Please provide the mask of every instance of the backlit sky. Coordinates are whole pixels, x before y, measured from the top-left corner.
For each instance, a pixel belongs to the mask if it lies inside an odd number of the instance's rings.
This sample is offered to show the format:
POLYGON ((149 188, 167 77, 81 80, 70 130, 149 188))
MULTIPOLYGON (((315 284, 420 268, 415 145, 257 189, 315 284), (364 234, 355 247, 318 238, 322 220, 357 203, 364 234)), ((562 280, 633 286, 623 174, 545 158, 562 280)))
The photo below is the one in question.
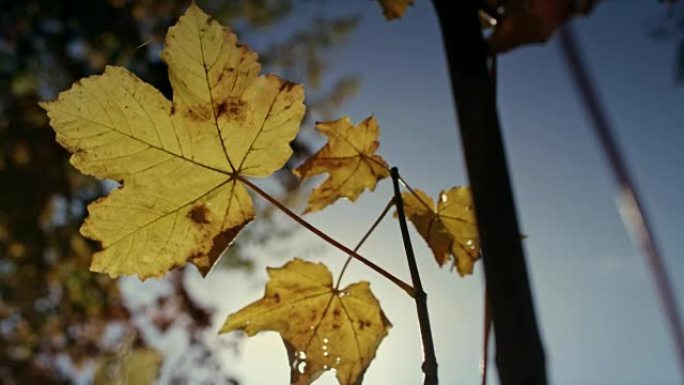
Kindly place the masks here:
MULTIPOLYGON (((567 73, 556 39, 545 45, 520 49, 499 58, 499 106, 521 224, 538 315, 547 354, 549 376, 552 384, 680 384, 684 382, 677 370, 673 347, 647 267, 629 240, 616 209, 614 182, 567 73)), ((664 13, 663 4, 633 0, 601 3, 591 15, 574 23, 581 44, 651 218, 682 308, 684 304, 683 260, 684 210, 684 86, 676 87, 673 77, 676 44, 651 38, 647 28, 664 13)), ((368 1, 327 2, 318 12, 333 14, 361 12, 363 20, 347 45, 335 56, 334 71, 362 75, 362 90, 340 111, 358 121, 374 113, 382 128, 380 154, 400 171, 409 182, 435 196, 440 189, 467 183, 437 22, 428 1, 418 1, 402 21, 385 23, 376 4, 368 1)), ((460 279, 454 272, 439 269, 421 238, 413 232, 413 241, 428 296, 442 384, 477 384, 482 332, 482 266, 478 263, 474 276, 460 279)), ((417 384, 422 380, 419 335, 413 301, 369 269, 353 263, 344 281, 369 280, 393 326, 365 376, 365 384, 417 384)), ((228 366, 237 369, 246 384, 286 384, 289 372, 285 350, 276 333, 263 333, 244 342, 241 356, 227 356, 228 366)), ((366 194, 355 204, 340 202, 308 219, 348 245, 355 244, 391 196, 391 182, 382 182, 374 194, 366 194)), ((218 271, 194 285, 199 296, 212 297, 220 318, 262 296, 265 273, 260 269, 257 284, 241 275, 218 271)), ((396 220, 388 218, 360 252, 409 281, 396 220)), ((297 255, 327 263, 335 275, 345 257, 303 232, 297 240, 308 246, 297 255)), ((261 265, 280 265, 295 254, 266 258, 261 265)), ((334 384, 333 374, 326 374, 317 384, 334 384)))

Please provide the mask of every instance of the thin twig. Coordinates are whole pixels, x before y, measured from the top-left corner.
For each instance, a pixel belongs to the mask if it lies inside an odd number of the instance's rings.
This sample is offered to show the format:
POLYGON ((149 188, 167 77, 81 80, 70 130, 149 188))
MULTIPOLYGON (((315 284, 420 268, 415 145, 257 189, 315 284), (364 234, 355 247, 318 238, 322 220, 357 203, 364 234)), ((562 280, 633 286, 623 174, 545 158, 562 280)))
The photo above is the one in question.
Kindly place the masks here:
POLYGON ((484 298, 483 337, 483 354, 481 364, 481 385, 487 385, 487 377, 489 357, 489 342, 491 334, 491 329, 492 321, 491 312, 487 288, 485 282, 484 298))
POLYGON ((275 206, 292 219, 331 245, 357 260, 361 262, 392 282, 407 293, 409 296, 414 297, 414 289, 412 286, 398 278, 381 267, 347 247, 303 219, 273 197, 245 178, 237 174, 236 178, 242 182, 255 192, 275 206))
MULTIPOLYGON (((358 252, 360 248, 365 242, 384 218, 390 209, 394 204, 394 199, 390 199, 389 201, 381 213, 372 225, 357 244, 353 250, 354 252, 358 252)), ((348 266, 352 259, 350 255, 345 262, 338 276, 336 281, 335 290, 339 289, 340 284, 343 276, 348 266)))
POLYGON ((398 217, 409 269, 415 293, 414 298, 416 305, 423 347, 424 359, 422 369, 425 374, 424 385, 436 385, 438 382, 438 366, 435 353, 427 306, 427 296, 423 289, 414 254, 409 235, 399 183, 400 178, 397 167, 390 169, 394 190, 394 199, 398 217))
MULTIPOLYGON (((483 279, 485 287, 484 292, 484 314, 483 318, 484 322, 483 329, 483 355, 481 363, 481 385, 487 385, 487 381, 489 358, 489 342, 491 334, 492 318, 491 308, 487 286, 487 282, 486 275, 483 275, 483 279)), ((489 69, 492 92, 495 98, 496 100, 498 87, 497 86, 498 71, 497 66, 497 58, 496 54, 490 54, 490 65, 489 69)))
POLYGON ((640 201, 635 183, 628 171, 626 164, 614 137, 609 121, 582 57, 570 26, 566 25, 560 32, 560 42, 567 65, 579 91, 586 109, 593 122, 593 127, 606 154, 619 187, 619 207, 624 224, 630 231, 633 241, 640 247, 644 257, 650 268, 670 329, 678 355, 680 372, 684 377, 684 329, 674 293, 660 252, 653 233, 647 221, 647 215, 640 201))

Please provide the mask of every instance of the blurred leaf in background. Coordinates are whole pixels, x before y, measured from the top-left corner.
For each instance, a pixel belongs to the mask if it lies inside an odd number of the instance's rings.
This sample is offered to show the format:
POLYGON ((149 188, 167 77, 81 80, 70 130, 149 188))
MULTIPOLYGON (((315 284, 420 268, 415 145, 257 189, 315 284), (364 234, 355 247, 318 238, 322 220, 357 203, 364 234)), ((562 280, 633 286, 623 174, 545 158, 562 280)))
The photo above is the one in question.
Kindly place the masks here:
POLYGON ((135 337, 132 333, 123 338, 121 349, 113 353, 106 354, 99 358, 95 364, 95 372, 93 380, 94 385, 145 385, 154 384, 159 375, 159 372, 163 357, 158 351, 148 348, 135 348, 133 345, 135 337))
POLYGON ((665 5, 662 13, 656 18, 652 20, 647 28, 650 35, 654 38, 660 40, 673 42, 675 46, 674 80, 679 85, 684 84, 684 2, 678 1, 671 1, 665 5))

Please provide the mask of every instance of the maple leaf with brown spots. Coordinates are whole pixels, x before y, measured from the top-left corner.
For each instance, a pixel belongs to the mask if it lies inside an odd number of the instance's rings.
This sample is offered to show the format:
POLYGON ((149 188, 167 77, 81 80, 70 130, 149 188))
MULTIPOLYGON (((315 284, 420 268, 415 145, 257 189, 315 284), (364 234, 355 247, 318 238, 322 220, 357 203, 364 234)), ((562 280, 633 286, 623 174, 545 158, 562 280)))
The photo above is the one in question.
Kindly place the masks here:
POLYGON ((255 216, 252 201, 240 177, 265 177, 282 167, 292 154, 289 144, 297 134, 304 114, 304 87, 283 80, 274 75, 261 75, 257 55, 246 47, 238 44, 236 36, 206 14, 193 3, 175 25, 168 30, 162 58, 168 65, 174 100, 169 101, 158 91, 122 67, 108 67, 103 74, 82 79, 52 102, 40 103, 47 111, 59 143, 72 152, 71 163, 83 173, 120 181, 124 185, 88 207, 89 215, 81 229, 82 234, 101 243, 103 248, 93 256, 91 270, 111 275, 136 274, 141 278, 158 277, 174 267, 192 262, 206 275, 232 240, 255 216))
POLYGON ((331 274, 323 264, 309 262, 298 259, 293 259, 280 268, 268 268, 269 279, 263 298, 230 315, 221 329, 221 333, 240 330, 251 336, 261 331, 271 330, 280 333, 287 349, 291 368, 291 384, 308 385, 327 370, 335 370, 340 385, 359 384, 379 345, 391 326, 381 309, 378 301, 370 290, 368 282, 358 282, 339 290, 334 287, 331 274))

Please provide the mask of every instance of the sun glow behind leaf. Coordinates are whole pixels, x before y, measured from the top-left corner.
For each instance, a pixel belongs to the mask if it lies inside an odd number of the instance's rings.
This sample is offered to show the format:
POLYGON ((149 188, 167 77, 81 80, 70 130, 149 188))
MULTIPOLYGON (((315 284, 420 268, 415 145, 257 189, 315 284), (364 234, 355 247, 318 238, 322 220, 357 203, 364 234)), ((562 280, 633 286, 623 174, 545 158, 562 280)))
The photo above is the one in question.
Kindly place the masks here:
POLYGON ((294 259, 282 267, 268 269, 269 279, 263 298, 230 315, 222 327, 221 332, 241 330, 251 336, 261 331, 271 330, 279 332, 287 349, 291 368, 291 383, 301 385, 310 384, 325 371, 334 369, 339 383, 343 385, 359 384, 366 369, 375 356, 375 352, 391 325, 380 308, 377 299, 370 291, 368 282, 358 282, 339 290, 333 288, 332 275, 324 265, 294 259))

